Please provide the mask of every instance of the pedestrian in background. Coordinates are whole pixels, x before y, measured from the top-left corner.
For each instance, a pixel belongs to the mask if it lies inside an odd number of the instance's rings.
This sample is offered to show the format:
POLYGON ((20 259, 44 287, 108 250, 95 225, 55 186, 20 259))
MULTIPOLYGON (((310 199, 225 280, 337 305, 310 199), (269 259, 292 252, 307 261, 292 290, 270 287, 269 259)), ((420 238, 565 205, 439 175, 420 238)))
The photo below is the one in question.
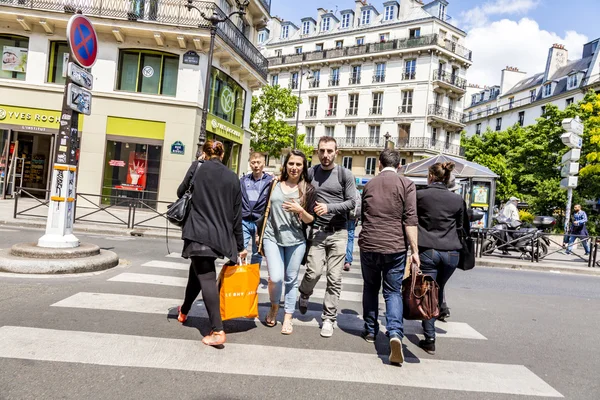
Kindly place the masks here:
POLYGON ((308 165, 306 157, 301 151, 293 150, 287 155, 283 166, 280 180, 273 181, 268 202, 268 213, 264 222, 265 226, 259 239, 259 247, 266 256, 269 275, 268 285, 271 304, 271 308, 265 320, 265 324, 270 327, 275 327, 284 283, 285 283, 285 315, 281 333, 288 335, 293 333, 292 317, 296 306, 299 270, 306 250, 306 226, 314 222, 315 189, 308 181, 308 165))
POLYGON ((355 206, 353 210, 349 213, 347 225, 348 237, 346 255, 344 267, 344 271, 348 272, 351 268, 353 261, 353 254, 355 234, 355 230, 357 225, 360 220, 361 210, 361 202, 362 204, 361 193, 355 188, 355 206))
MULTIPOLYGON (((215 259, 226 257, 232 260, 245 259, 247 255, 244 245, 242 229, 242 197, 238 176, 222 163, 225 151, 222 142, 209 140, 203 145, 204 161, 194 179, 192 199, 188 216, 182 230, 182 237, 184 241, 182 257, 191 260, 184 301, 179 310, 178 321, 184 323, 193 303, 201 291, 204 304, 207 310, 212 328, 211 333, 203 338, 202 342, 207 345, 215 346, 225 344, 226 338, 220 313, 220 298, 216 282, 215 259)), ((176 194, 181 198, 188 188, 199 161, 192 163, 176 194)))
POLYGON ((520 216, 518 211, 518 207, 517 207, 519 200, 518 198, 513 196, 509 200, 505 205, 500 212, 502 216, 509 219, 513 221, 520 221, 520 216))
POLYGON ((265 211, 270 185, 273 178, 272 175, 264 173, 265 161, 265 156, 257 152, 250 154, 249 163, 253 173, 242 176, 240 182, 242 197, 242 223, 245 249, 252 240, 252 249, 251 264, 262 264, 262 257, 258 251, 256 239, 258 234, 257 221, 262 218, 265 211))
POLYGON ((299 311, 303 314, 307 313, 309 299, 325 268, 327 279, 327 284, 323 304, 321 337, 332 337, 342 286, 342 273, 346 255, 348 235, 347 230, 348 213, 355 208, 355 186, 354 177, 350 171, 342 166, 336 165, 335 160, 338 154, 337 143, 333 137, 323 136, 318 142, 318 156, 321 163, 309 170, 309 181, 315 187, 317 199, 314 210, 318 217, 309 232, 309 238, 310 244, 307 259, 306 272, 300 285, 299 311))
MULTIPOLYGON (((459 236, 459 230, 464 229, 468 235, 470 231, 468 224, 465 226, 464 212, 465 204, 461 196, 447 189, 455 164, 451 162, 437 163, 429 167, 428 183, 427 187, 417 192, 417 203, 419 252, 422 273, 433 277, 439 285, 438 299, 441 307, 444 297, 444 287, 458 266, 462 246, 459 236)), ((419 347, 431 354, 435 354, 435 318, 422 321, 425 339, 419 341, 419 347)))
POLYGON ((573 222, 572 223, 570 235, 568 241, 568 246, 566 254, 572 254, 573 245, 576 239, 580 239, 583 247, 585 251, 585 255, 588 256, 590 252, 589 244, 587 238, 589 234, 586 226, 588 221, 586 212, 582 210, 581 205, 578 204, 574 206, 573 222))
POLYGON ((374 343, 379 331, 379 293, 383 280, 383 295, 386 306, 386 327, 390 345, 389 362, 399 364, 404 362, 402 339, 404 338, 402 284, 409 245, 411 250, 411 261, 419 265, 416 199, 416 188, 414 182, 396 173, 400 163, 400 154, 397 150, 386 149, 379 155, 379 165, 380 173, 364 186, 362 201, 362 228, 359 238, 360 255, 363 280, 363 311, 364 329, 361 336, 368 342, 374 343))

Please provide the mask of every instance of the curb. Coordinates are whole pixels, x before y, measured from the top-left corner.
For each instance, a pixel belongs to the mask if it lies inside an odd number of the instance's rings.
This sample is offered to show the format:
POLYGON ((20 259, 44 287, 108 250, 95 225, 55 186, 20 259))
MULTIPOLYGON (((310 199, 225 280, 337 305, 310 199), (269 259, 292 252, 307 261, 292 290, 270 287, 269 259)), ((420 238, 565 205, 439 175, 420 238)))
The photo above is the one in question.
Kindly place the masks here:
POLYGON ((566 267, 555 265, 530 263, 507 263, 501 262, 479 261, 476 261, 476 267, 489 268, 511 269, 514 270, 524 270, 540 272, 555 273, 564 273, 580 275, 596 276, 600 276, 600 268, 582 267, 566 267))
POLYGON ((10 249, 0 250, 0 271, 12 273, 37 275, 38 274, 71 274, 92 272, 104 270, 116 267, 119 263, 119 257, 113 251, 102 250, 96 255, 88 257, 64 259, 39 259, 20 257, 12 255, 10 249))

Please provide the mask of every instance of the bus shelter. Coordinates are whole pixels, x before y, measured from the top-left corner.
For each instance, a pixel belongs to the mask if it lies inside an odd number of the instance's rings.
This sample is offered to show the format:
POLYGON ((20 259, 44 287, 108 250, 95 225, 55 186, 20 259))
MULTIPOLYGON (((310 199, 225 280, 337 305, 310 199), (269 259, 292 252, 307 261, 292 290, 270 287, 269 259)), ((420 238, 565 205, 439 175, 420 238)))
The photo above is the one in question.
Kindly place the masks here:
POLYGON ((484 218, 476 223, 478 227, 486 228, 491 227, 493 216, 493 212, 495 201, 496 183, 497 175, 488 168, 476 163, 468 161, 464 159, 444 154, 431 157, 402 166, 399 170, 401 174, 415 182, 417 188, 426 186, 429 167, 437 163, 454 162, 455 166, 453 173, 456 178, 456 183, 460 185, 458 192, 464 199, 468 206, 475 209, 479 209, 485 212, 484 218))

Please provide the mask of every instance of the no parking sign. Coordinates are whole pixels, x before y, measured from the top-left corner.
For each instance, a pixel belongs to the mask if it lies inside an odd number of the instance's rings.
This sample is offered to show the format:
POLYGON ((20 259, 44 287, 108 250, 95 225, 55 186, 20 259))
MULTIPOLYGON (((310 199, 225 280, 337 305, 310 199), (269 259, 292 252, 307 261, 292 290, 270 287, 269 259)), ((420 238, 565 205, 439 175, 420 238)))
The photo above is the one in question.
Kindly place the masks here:
POLYGON ((67 37, 68 41, 74 61, 84 68, 89 68, 93 66, 96 61, 98 48, 98 39, 94 28, 90 20, 84 16, 76 13, 69 21, 67 27, 67 37))

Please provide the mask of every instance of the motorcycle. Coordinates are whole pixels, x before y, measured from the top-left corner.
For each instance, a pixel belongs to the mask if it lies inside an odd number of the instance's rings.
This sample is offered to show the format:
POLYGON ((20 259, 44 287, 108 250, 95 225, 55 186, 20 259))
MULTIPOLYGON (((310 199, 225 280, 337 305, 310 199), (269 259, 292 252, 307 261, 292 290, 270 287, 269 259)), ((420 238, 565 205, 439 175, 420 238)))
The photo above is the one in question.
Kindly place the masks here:
POLYGON ((548 229, 557 223, 554 217, 535 217, 533 224, 537 227, 533 228, 524 227, 521 221, 512 220, 501 215, 494 217, 496 225, 489 230, 482 244, 482 252, 488 255, 492 254, 496 249, 501 250, 503 254, 507 255, 511 252, 517 252, 521 254, 521 258, 532 255, 536 258, 542 258, 547 255, 550 244, 550 240, 543 234, 544 230, 548 229))

